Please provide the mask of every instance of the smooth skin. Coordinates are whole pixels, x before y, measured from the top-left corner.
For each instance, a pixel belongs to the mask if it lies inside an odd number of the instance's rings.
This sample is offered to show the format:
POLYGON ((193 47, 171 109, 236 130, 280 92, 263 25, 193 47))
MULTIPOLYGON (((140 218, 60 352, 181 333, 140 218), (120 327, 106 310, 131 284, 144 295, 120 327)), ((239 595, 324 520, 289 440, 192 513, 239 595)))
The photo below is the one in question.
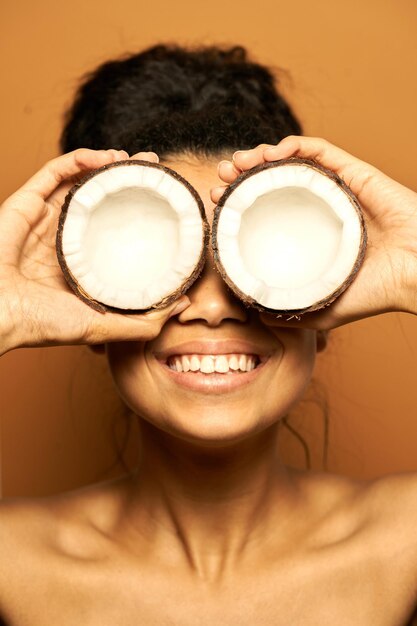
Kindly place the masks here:
MULTIPOLYGON (((127 155, 83 150, 55 159, 0 208, 0 352, 30 345, 89 344, 106 353, 118 393, 140 417, 143 451, 136 474, 50 498, 3 502, 0 507, 0 614, 9 626, 73 625, 94 626, 121 625, 236 626, 270 625, 279 626, 405 626, 417 604, 417 474, 398 475, 364 483, 326 474, 295 471, 282 465, 275 449, 280 420, 300 398, 313 370, 316 351, 324 348, 326 330, 354 320, 388 311, 417 312, 417 195, 364 163, 320 139, 288 137, 277 146, 259 146, 220 163, 218 173, 226 186, 241 172, 261 162, 296 155, 313 158, 336 171, 350 184, 364 208, 371 242, 359 276, 340 299, 323 312, 288 322, 244 308, 225 286, 208 255, 204 271, 182 301, 163 311, 129 317, 92 311, 67 290, 54 255, 53 243, 60 204, 75 176, 127 155), (247 384, 224 394, 188 389, 167 372, 158 356, 187 341, 225 341, 245 341, 269 354, 267 362, 247 384)), ((204 199, 208 220, 224 188, 218 186, 217 164, 181 154, 163 162, 187 178, 204 199)), ((141 154, 140 158, 157 159, 155 154, 141 154)))

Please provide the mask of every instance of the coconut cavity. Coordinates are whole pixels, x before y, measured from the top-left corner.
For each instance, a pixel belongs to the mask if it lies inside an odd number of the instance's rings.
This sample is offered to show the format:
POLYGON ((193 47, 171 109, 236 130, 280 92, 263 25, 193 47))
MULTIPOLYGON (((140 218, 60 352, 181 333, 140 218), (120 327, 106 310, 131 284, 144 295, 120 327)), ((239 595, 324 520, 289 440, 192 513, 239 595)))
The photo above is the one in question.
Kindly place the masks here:
POLYGON ((289 159, 261 165, 242 175, 227 189, 215 211, 213 226, 213 247, 216 264, 226 282, 240 298, 262 310, 298 314, 319 309, 331 302, 347 288, 358 270, 364 254, 366 243, 365 225, 358 202, 343 181, 332 172, 313 162, 300 159, 289 159))
POLYGON ((148 162, 129 160, 101 168, 84 179, 69 192, 62 211, 57 236, 57 248, 58 258, 67 280, 77 295, 99 310, 108 308, 126 311, 140 311, 168 304, 184 292, 198 276, 204 262, 208 228, 201 199, 188 182, 168 168, 148 162))

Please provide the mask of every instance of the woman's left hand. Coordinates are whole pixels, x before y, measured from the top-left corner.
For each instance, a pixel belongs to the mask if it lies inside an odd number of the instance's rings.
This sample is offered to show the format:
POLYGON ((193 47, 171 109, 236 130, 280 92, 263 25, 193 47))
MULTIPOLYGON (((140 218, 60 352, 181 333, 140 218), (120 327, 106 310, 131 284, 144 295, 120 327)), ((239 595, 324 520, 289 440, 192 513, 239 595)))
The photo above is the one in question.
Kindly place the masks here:
POLYGON ((285 322, 285 318, 277 318, 271 314, 262 314, 263 322, 277 326, 285 323, 319 329, 330 329, 363 318, 391 311, 404 311, 417 314, 417 194, 384 174, 375 168, 322 139, 305 137, 288 136, 276 146, 263 144, 251 150, 239 151, 233 155, 233 161, 222 161, 219 165, 219 176, 227 185, 212 189, 211 195, 213 202, 217 203, 226 187, 236 179, 239 174, 263 163, 295 156, 312 159, 339 175, 350 187, 363 208, 368 234, 368 244, 363 264, 353 282, 331 305, 323 310, 301 316, 298 321, 285 322))

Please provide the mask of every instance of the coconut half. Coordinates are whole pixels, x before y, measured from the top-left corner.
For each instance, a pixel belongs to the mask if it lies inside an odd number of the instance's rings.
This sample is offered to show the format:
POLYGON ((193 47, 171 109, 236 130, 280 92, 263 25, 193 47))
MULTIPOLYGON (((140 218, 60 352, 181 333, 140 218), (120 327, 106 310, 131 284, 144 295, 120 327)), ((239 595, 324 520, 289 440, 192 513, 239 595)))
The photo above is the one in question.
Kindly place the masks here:
POLYGON ((128 160, 110 164, 92 172, 70 190, 63 205, 57 232, 57 256, 67 282, 79 297, 98 311, 113 310, 125 312, 139 312, 168 305, 186 291, 199 275, 204 264, 206 246, 208 242, 209 230, 201 198, 192 186, 176 172, 164 166, 139 160, 128 160))
POLYGON ((312 161, 298 157, 262 164, 242 174, 227 188, 215 210, 212 231, 212 244, 216 266, 227 284, 240 299, 262 311, 297 315, 318 310, 330 304, 349 286, 358 271, 364 256, 366 245, 366 229, 360 205, 348 186, 333 172, 312 161))

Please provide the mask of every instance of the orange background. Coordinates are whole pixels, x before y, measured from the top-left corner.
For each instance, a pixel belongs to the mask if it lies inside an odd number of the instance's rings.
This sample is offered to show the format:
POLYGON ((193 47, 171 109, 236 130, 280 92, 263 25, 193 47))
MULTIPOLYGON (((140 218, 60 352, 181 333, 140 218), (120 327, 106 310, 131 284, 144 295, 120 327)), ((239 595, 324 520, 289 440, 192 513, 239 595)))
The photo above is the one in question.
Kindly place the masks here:
MULTIPOLYGON (((247 4, 217 0, 203 3, 185 0, 150 2, 127 0, 120 3, 91 0, 58 4, 53 0, 17 1, 3 5, 0 12, 0 63, 2 82, 0 125, 2 164, 0 175, 0 197, 5 197, 57 152, 57 140, 65 107, 69 104, 79 76, 107 59, 160 42, 178 42, 183 44, 236 43, 246 45, 258 61, 287 70, 281 76, 282 86, 304 124, 306 134, 323 136, 375 165, 403 183, 415 188, 417 128, 416 119, 417 83, 417 53, 416 49, 417 3, 413 0, 351 0, 347 4, 333 0, 259 1, 247 4)), ((35 495, 64 490, 113 475, 121 470, 115 461, 114 440, 122 440, 124 419, 102 358, 81 347, 17 350, 0 359, 1 470, 4 495, 35 495)), ((327 390, 330 422, 329 470, 368 478, 394 471, 417 469, 417 323, 411 315, 391 314, 353 324, 333 332, 330 348, 319 358, 317 378, 327 390)), ((323 412, 312 393, 294 418, 294 423, 309 443, 315 468, 321 465, 323 412)), ((280 444, 290 462, 303 464, 302 447, 288 434, 280 444)), ((137 449, 134 431, 129 442, 128 458, 133 459, 137 449)))

